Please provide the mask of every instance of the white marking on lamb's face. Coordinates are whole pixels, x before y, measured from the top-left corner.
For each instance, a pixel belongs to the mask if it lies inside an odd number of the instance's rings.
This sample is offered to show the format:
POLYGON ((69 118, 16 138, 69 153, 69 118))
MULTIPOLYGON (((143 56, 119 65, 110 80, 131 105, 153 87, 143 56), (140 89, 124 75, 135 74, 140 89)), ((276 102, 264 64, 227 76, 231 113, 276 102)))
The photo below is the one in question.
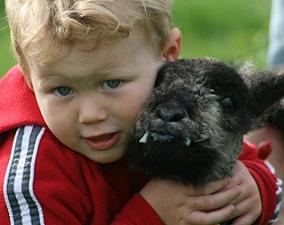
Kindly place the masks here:
POLYGON ((186 146, 190 146, 191 142, 191 139, 190 138, 186 138, 185 143, 186 146))
POLYGON ((220 122, 222 115, 222 111, 219 107, 219 105, 216 101, 212 99, 213 101, 210 102, 209 107, 203 108, 204 107, 199 108, 198 113, 201 117, 201 121, 198 123, 202 124, 203 122, 203 132, 200 133, 200 139, 195 141, 196 142, 203 142, 203 140, 208 139, 210 144, 216 148, 218 148, 219 142, 218 138, 219 136, 222 140, 224 136, 224 131, 221 126, 220 122))
POLYGON ((176 90, 176 87, 180 87, 178 86, 184 87, 185 85, 185 80, 181 78, 174 80, 170 82, 168 87, 167 88, 168 92, 170 90, 176 90))
POLYGON ((147 143, 148 135, 149 137, 149 133, 147 130, 145 133, 139 141, 139 143, 147 144, 145 143, 147 143))

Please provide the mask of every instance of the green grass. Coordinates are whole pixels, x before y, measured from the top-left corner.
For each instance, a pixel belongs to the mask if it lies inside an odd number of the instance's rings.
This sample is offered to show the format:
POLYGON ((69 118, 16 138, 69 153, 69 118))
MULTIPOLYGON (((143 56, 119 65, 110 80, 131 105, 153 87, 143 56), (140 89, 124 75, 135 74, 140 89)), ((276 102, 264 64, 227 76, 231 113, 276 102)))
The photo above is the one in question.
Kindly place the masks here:
POLYGON ((213 56, 228 61, 237 61, 250 58, 254 60, 258 66, 262 68, 266 67, 267 56, 268 30, 270 7, 271 2, 266 0, 252 0, 248 1, 242 0, 177 0, 173 12, 174 18, 173 23, 182 29, 183 37, 183 47, 182 56, 186 57, 207 56, 213 56))
POLYGON ((4 11, 4 1, 0 1, 0 76, 2 75, 15 63, 14 59, 10 50, 10 39, 9 32, 5 16, 4 11))
MULTIPOLYGON (((237 61, 244 60, 249 58, 254 60, 259 68, 266 68, 268 36, 268 30, 270 7, 271 2, 266 0, 252 0, 248 1, 244 0, 176 0, 173 9, 173 24, 177 26, 182 30, 183 36, 183 44, 182 57, 210 56, 219 58, 228 61, 237 61)), ((0 76, 6 72, 15 62, 10 50, 9 34, 6 22, 4 18, 3 1, 0 2, 0 76)))

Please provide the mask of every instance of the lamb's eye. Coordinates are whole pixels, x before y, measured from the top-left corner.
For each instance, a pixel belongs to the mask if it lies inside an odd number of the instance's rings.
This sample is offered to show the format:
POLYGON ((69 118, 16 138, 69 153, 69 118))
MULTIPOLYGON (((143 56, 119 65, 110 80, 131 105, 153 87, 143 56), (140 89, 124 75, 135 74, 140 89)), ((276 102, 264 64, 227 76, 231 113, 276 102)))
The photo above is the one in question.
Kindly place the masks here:
POLYGON ((236 108, 236 105, 234 99, 230 97, 224 97, 219 100, 220 104, 223 108, 228 110, 232 110, 236 108))

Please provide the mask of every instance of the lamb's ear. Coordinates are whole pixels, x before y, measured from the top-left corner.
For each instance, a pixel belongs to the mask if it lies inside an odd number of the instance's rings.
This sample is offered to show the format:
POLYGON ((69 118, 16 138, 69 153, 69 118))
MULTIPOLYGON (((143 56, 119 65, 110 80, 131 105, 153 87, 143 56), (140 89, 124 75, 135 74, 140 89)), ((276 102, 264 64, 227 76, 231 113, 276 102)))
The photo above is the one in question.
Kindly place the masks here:
POLYGON ((266 114, 271 108, 271 110, 280 99, 284 97, 284 72, 276 71, 265 71, 263 72, 258 72, 245 77, 245 79, 249 89, 249 95, 247 101, 247 107, 252 118, 252 119, 260 117, 265 113, 266 114))

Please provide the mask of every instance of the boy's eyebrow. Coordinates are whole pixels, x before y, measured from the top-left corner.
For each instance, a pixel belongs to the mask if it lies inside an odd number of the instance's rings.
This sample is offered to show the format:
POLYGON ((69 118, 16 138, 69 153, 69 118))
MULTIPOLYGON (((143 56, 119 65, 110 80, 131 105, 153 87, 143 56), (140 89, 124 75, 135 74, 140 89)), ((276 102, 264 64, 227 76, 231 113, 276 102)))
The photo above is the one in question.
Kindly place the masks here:
POLYGON ((61 78, 65 79, 68 78, 60 74, 52 73, 52 75, 48 74, 43 74, 41 77, 42 80, 47 81, 53 80, 56 79, 63 79, 61 78))
POLYGON ((42 75, 42 79, 46 81, 50 81, 54 80, 63 79, 71 81, 75 81, 78 82, 82 80, 82 78, 86 79, 90 78, 94 78, 94 76, 95 76, 101 79, 102 78, 106 77, 107 78, 111 76, 132 76, 135 72, 136 71, 132 69, 134 68, 118 67, 113 67, 113 68, 102 70, 104 71, 95 71, 88 74, 80 74, 82 75, 74 74, 68 76, 68 73, 64 74, 56 71, 52 72, 53 71, 47 72, 43 72, 42 75))
POLYGON ((115 67, 115 66, 110 69, 106 69, 102 71, 100 71, 99 75, 104 76, 105 74, 105 76, 118 74, 119 75, 125 75, 123 74, 129 75, 135 73, 136 70, 133 68, 127 68, 126 66, 124 67, 119 66, 115 67))

